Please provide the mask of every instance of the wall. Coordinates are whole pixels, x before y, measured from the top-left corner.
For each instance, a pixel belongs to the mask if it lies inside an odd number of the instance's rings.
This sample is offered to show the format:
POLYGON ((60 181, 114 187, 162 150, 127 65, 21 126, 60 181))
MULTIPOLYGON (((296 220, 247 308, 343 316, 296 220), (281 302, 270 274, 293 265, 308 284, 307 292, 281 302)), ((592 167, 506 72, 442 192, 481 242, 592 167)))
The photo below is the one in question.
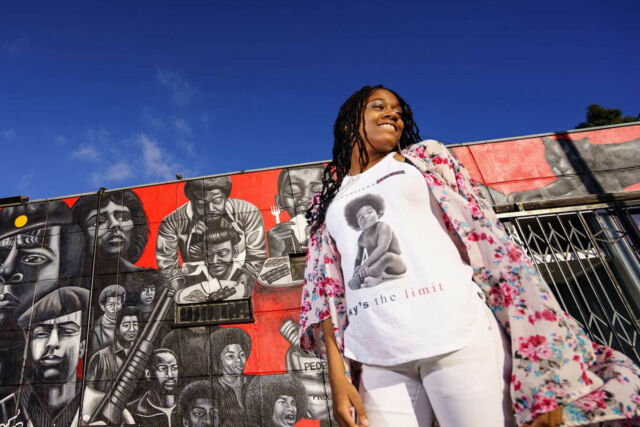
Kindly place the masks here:
MULTIPOLYGON (((295 344, 300 287, 294 283, 287 253, 305 251, 306 231, 302 214, 312 194, 321 188, 321 164, 146 186, 86 196, 36 202, 0 210, 0 423, 7 425, 69 426, 79 420, 146 425, 329 425, 330 392, 321 361, 301 353, 295 344), (232 300, 251 297, 255 322, 222 326, 174 327, 174 301, 187 304, 215 300, 232 300), (168 288, 180 289, 175 295, 166 294, 168 288)), ((495 204, 640 189, 640 124, 629 126, 453 147, 454 152, 486 190, 495 204)))

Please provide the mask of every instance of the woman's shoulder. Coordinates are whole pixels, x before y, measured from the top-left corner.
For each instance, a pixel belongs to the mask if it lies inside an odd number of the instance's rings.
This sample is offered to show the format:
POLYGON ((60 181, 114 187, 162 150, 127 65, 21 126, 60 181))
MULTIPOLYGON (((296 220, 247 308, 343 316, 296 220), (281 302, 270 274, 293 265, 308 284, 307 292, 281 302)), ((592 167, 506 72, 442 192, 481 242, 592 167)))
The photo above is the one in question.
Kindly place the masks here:
POLYGON ((440 155, 444 153, 448 153, 446 146, 441 142, 435 139, 427 139, 420 142, 412 144, 402 150, 403 154, 414 155, 420 157, 430 157, 434 155, 440 155))

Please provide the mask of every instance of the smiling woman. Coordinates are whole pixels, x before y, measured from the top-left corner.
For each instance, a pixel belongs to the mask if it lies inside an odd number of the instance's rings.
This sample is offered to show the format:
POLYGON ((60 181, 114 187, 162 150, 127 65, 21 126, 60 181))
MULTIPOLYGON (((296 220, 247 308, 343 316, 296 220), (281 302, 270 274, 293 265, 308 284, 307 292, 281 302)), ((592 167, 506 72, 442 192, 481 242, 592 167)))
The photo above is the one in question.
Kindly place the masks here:
POLYGON ((573 425, 623 418, 619 408, 627 408, 625 417, 640 416, 640 403, 635 397, 640 384, 640 370, 625 355, 591 342, 578 323, 563 311, 546 283, 537 273, 524 251, 509 238, 466 170, 439 141, 421 141, 408 104, 394 92, 379 86, 364 86, 342 105, 334 126, 333 160, 324 169, 322 190, 315 196, 307 215, 311 229, 300 315, 300 346, 328 359, 334 415, 340 426, 355 426, 349 411, 354 406, 359 425, 388 426, 430 426, 436 417, 442 427, 494 427, 514 425, 559 425, 563 420, 573 425), (343 356, 352 362, 353 372, 361 372, 352 385, 344 371, 343 356), (593 401, 598 401, 598 415, 592 412, 593 401))

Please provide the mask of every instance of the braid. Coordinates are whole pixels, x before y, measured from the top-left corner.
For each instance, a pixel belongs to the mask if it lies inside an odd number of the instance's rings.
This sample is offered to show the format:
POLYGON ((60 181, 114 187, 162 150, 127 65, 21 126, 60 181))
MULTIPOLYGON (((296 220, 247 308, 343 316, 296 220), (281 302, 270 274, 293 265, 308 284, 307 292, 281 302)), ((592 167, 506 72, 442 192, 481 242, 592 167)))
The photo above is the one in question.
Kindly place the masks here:
MULTIPOLYGON (((409 105, 398 95, 393 91, 385 88, 381 85, 375 86, 364 86, 349 97, 341 107, 333 127, 334 143, 332 152, 333 158, 324 169, 322 181, 323 187, 319 195, 315 197, 313 203, 306 213, 307 220, 310 225, 310 234, 316 233, 325 220, 327 209, 340 187, 350 168, 353 147, 356 146, 359 152, 360 166, 361 170, 365 169, 369 160, 364 141, 360 132, 365 104, 371 93, 379 89, 386 89, 393 93, 397 98, 402 108, 402 119, 404 123, 404 129, 399 142, 400 148, 405 148, 412 144, 420 141, 419 130, 413 119, 413 114, 409 105)), ((366 131, 364 137, 367 138, 366 131)))

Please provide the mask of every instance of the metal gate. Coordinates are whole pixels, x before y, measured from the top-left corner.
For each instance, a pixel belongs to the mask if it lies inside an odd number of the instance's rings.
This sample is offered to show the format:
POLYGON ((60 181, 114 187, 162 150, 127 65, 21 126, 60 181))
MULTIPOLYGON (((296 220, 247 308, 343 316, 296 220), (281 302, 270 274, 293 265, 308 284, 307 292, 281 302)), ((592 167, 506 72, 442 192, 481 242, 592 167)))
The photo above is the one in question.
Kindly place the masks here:
POLYGON ((547 281, 563 308, 578 320, 593 340, 619 350, 640 363, 640 251, 640 199, 621 202, 593 204, 503 214, 499 215, 509 234, 525 248, 539 272, 547 281))

